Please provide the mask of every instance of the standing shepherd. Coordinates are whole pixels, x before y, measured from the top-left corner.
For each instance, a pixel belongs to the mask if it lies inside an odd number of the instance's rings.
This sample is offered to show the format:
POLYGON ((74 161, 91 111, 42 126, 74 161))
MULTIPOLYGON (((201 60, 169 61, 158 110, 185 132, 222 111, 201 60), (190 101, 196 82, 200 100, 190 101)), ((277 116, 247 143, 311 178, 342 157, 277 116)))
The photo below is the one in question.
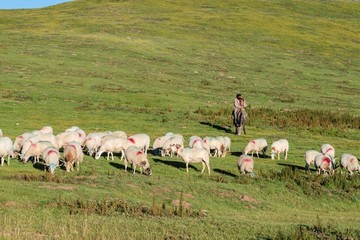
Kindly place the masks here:
POLYGON ((235 134, 237 135, 241 135, 241 133, 243 130, 245 135, 246 133, 245 128, 245 124, 247 117, 248 116, 246 111, 245 108, 247 105, 244 99, 241 95, 242 94, 237 94, 235 99, 234 102, 234 108, 232 113, 233 121, 235 128, 235 134))

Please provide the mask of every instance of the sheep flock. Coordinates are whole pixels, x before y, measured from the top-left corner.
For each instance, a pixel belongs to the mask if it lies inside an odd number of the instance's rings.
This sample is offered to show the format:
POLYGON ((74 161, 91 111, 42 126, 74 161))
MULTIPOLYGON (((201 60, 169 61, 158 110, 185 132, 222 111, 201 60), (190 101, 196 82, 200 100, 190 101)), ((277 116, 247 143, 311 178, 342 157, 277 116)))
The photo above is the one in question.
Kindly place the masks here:
MULTIPOLYGON (((120 154, 127 172, 128 163, 132 165, 132 172, 136 174, 136 167, 139 167, 141 174, 152 175, 152 170, 147 156, 150 151, 153 155, 175 157, 180 159, 186 164, 186 172, 190 172, 187 166, 191 163, 202 163, 202 173, 206 170, 210 175, 210 157, 225 157, 227 153, 231 152, 231 141, 229 137, 223 136, 211 137, 207 136, 203 138, 195 135, 190 137, 187 143, 182 135, 169 132, 156 138, 151 146, 149 135, 142 133, 129 136, 123 131, 112 131, 94 132, 87 134, 79 127, 73 126, 55 135, 51 126, 45 126, 40 129, 18 135, 14 140, 4 135, 0 128, 0 148, 1 166, 4 166, 5 160, 8 166, 12 158, 26 163, 30 161, 43 164, 44 169, 54 174, 56 169, 62 166, 68 172, 73 171, 75 165, 78 172, 85 154, 92 157, 96 160, 106 153, 106 160, 114 160, 114 153, 120 154)), ((305 170, 309 170, 312 164, 319 174, 333 175, 336 168, 335 148, 329 144, 323 144, 318 151, 311 149, 304 153, 305 170)), ((254 176, 254 152, 259 159, 259 152, 265 158, 268 145, 266 138, 251 139, 241 152, 237 162, 238 173, 254 176)), ((345 153, 340 156, 339 163, 341 174, 344 169, 351 175, 355 172, 360 173, 360 168, 358 160, 355 156, 349 153, 345 153)), ((279 139, 270 144, 271 160, 280 160, 282 153, 285 161, 288 157, 289 143, 287 139, 279 139)))

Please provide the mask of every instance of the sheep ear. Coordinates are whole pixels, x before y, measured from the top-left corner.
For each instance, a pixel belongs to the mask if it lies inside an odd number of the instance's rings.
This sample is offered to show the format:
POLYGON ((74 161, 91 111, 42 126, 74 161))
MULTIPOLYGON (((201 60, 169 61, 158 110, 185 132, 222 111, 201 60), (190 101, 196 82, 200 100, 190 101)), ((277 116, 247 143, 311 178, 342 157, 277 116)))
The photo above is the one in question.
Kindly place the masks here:
POLYGON ((141 161, 139 164, 140 168, 141 167, 145 166, 147 162, 145 161, 141 161))

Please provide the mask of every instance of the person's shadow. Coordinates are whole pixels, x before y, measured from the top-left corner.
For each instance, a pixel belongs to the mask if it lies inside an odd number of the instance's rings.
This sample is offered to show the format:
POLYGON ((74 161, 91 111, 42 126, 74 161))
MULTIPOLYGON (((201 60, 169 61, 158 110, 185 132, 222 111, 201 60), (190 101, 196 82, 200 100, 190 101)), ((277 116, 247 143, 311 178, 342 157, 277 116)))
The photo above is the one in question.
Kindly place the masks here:
POLYGON ((207 122, 200 122, 200 124, 209 126, 215 129, 226 132, 227 133, 234 133, 230 130, 232 129, 228 126, 221 126, 207 122))

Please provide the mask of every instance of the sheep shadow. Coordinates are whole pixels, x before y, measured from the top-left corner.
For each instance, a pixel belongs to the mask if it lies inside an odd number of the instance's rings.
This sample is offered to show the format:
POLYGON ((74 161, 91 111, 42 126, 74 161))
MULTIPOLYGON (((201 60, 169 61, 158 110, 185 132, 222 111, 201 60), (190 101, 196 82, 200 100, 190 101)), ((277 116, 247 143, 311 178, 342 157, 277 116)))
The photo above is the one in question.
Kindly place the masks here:
POLYGON ((109 162, 110 166, 111 166, 115 168, 125 170, 125 165, 114 162, 109 162))
POLYGON ((41 171, 47 170, 47 167, 42 163, 38 162, 34 163, 30 162, 28 163, 33 165, 33 169, 34 168, 41 171))
POLYGON ((239 176, 237 175, 236 175, 230 172, 220 169, 213 169, 214 172, 224 175, 236 178, 239 176))
POLYGON ((227 133, 234 133, 229 126, 223 127, 225 126, 221 126, 207 122, 200 122, 200 124, 209 126, 215 129, 226 132, 227 133))
POLYGON ((301 170, 306 172, 306 171, 316 172, 316 170, 314 169, 309 168, 307 171, 306 168, 304 167, 292 164, 282 163, 277 163, 277 165, 289 167, 293 170, 301 170))
POLYGON ((244 153, 240 152, 230 152, 231 157, 232 156, 236 156, 239 157, 244 153))
MULTIPOLYGON (((153 159, 155 163, 161 162, 160 163, 168 165, 173 167, 179 169, 181 168, 186 170, 186 164, 184 162, 176 161, 172 161, 157 159, 153 159)), ((191 168, 197 171, 199 171, 198 169, 190 164, 189 163, 189 168, 191 168)))

